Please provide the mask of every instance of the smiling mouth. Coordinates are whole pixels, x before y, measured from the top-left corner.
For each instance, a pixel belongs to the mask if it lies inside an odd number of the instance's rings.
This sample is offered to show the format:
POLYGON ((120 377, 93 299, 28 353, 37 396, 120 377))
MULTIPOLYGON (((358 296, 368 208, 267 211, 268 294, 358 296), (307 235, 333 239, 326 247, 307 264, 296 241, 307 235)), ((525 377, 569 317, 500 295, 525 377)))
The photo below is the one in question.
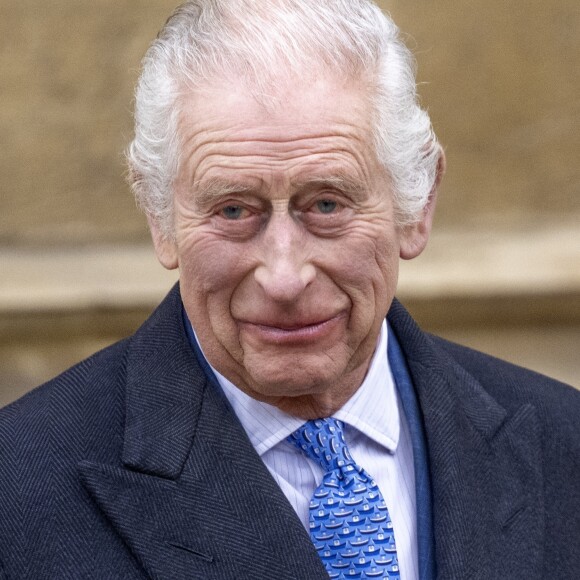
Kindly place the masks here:
POLYGON ((303 323, 274 322, 268 324, 259 322, 240 321, 242 328, 248 332, 252 336, 262 341, 285 345, 296 344, 301 344, 318 340, 325 337, 335 330, 345 316, 344 312, 329 318, 315 322, 303 323))

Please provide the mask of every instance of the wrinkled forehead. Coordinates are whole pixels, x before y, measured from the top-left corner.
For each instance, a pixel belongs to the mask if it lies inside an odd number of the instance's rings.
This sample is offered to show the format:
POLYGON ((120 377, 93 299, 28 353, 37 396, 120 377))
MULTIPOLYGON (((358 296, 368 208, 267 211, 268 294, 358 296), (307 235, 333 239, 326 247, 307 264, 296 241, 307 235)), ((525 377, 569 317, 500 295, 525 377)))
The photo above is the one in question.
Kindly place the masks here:
POLYGON ((372 118, 364 85, 322 76, 317 78, 302 79, 281 83, 268 96, 256 95, 252 87, 236 86, 230 79, 208 84, 201 90, 183 94, 179 127, 181 145, 180 182, 189 184, 210 181, 217 177, 231 179, 236 176, 236 188, 244 176, 250 181, 300 181, 306 174, 327 179, 330 174, 344 181, 346 175, 360 182, 369 183, 384 176, 377 160, 373 143, 372 118))
POLYGON ((353 77, 320 68, 297 74, 281 70, 258 83, 244 75, 216 75, 194 88, 183 83, 177 105, 179 112, 179 131, 192 130, 196 124, 203 125, 213 121, 223 128, 237 129, 245 125, 255 131, 275 125, 283 126, 286 131, 292 131, 293 126, 302 127, 306 124, 312 124, 323 130, 325 123, 357 126, 370 135, 375 124, 373 102, 373 85, 371 75, 363 74, 353 77))

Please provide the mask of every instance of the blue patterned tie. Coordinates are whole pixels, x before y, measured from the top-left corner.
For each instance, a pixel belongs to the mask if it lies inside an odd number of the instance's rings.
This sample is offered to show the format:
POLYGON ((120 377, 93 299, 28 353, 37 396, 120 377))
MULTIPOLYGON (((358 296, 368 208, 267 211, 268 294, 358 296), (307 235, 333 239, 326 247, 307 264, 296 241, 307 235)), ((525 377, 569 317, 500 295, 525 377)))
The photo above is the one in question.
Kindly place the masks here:
POLYGON ((322 483, 315 491, 310 504, 310 535, 330 577, 334 579, 367 578, 400 578, 393 528, 386 504, 374 480, 359 466, 354 462, 344 440, 343 430, 344 424, 333 417, 308 422, 289 436, 288 440, 321 466, 325 472, 322 483))

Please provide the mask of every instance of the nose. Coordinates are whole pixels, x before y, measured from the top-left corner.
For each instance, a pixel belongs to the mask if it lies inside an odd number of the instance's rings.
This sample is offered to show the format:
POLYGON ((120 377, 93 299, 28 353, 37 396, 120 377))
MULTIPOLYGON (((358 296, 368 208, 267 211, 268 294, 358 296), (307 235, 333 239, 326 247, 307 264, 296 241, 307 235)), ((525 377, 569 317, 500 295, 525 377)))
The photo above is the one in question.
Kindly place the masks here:
POLYGON ((290 303, 296 300, 314 279, 316 273, 315 268, 308 260, 308 251, 306 247, 307 234, 293 218, 289 213, 285 212, 281 215, 273 215, 265 230, 261 241, 262 247, 262 259, 254 274, 256 280, 268 298, 275 302, 282 303, 290 303))

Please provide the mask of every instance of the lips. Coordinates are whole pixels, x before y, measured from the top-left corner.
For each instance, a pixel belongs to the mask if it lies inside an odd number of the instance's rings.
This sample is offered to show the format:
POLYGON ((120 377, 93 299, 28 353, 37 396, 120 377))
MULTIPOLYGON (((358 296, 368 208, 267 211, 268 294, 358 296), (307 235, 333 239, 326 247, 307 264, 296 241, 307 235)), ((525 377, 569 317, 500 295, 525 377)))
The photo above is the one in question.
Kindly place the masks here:
POLYGON ((248 320, 239 321, 242 331, 248 333, 251 337, 260 341, 278 344, 300 344, 317 341, 331 334, 340 324, 345 316, 344 312, 333 316, 323 318, 319 317, 315 320, 311 318, 306 318, 295 320, 272 320, 246 321, 248 320))

